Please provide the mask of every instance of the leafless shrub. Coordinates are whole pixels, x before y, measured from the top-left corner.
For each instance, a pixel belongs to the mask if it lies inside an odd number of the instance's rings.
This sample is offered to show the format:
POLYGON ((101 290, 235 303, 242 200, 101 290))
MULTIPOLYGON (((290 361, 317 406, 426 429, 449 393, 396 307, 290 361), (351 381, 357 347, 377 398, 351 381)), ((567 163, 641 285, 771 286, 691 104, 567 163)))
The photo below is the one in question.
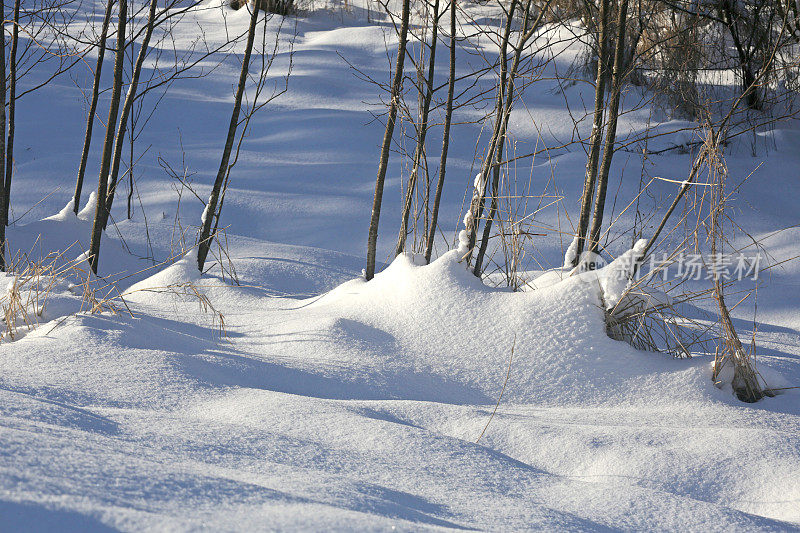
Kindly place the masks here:
POLYGON ((700 309, 694 306, 701 300, 709 298, 710 291, 683 293, 674 300, 668 294, 661 291, 646 282, 655 278, 648 278, 630 288, 616 306, 605 310, 606 332, 610 338, 626 342, 635 348, 646 351, 666 353, 676 358, 690 358, 694 354, 705 354, 712 353, 717 339, 714 334, 715 318, 707 313, 697 316, 700 309))
POLYGON ((124 292, 119 287, 125 280, 171 263, 178 257, 173 257, 159 264, 114 279, 97 277, 88 268, 83 254, 72 260, 65 259, 71 250, 78 251, 78 242, 61 251, 33 258, 32 252, 18 252, 8 264, 8 271, 4 275, 8 281, 6 289, 0 297, 0 318, 3 324, 0 340, 13 341, 42 324, 61 317, 55 328, 67 317, 81 313, 96 314, 106 313, 115 314, 123 312, 133 317, 134 313, 125 298, 138 292, 170 293, 185 299, 196 300, 202 312, 211 317, 213 331, 221 337, 225 335, 225 316, 216 308, 200 286, 190 281, 158 287, 151 287, 124 292), (59 306, 52 316, 48 316, 47 310, 55 300, 59 300, 59 306))
MULTIPOLYGON (((712 281, 714 298, 719 310, 719 322, 722 340, 714 363, 713 379, 717 382, 724 368, 731 366, 733 371, 731 385, 738 398, 745 402, 755 402, 768 395, 773 395, 762 387, 763 380, 757 372, 755 366, 755 343, 752 344, 750 352, 745 350, 734 327, 729 308, 725 300, 724 285, 718 270, 714 268, 712 281)), ((725 226, 727 197, 725 192, 728 170, 718 145, 714 144, 715 150, 709 154, 709 197, 710 223, 707 228, 711 249, 711 258, 716 258, 726 245, 730 246, 725 226)))

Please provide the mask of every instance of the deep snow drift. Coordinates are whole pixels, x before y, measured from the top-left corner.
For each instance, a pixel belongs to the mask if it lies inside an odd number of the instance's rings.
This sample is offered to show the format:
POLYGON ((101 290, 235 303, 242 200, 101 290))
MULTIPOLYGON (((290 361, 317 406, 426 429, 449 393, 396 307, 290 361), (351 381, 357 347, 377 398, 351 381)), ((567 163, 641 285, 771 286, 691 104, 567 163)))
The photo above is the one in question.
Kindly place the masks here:
MULTIPOLYGON (((232 247, 243 288, 196 274, 192 254, 128 289, 126 299, 135 316, 82 314, 46 324, 2 348, 0 372, 2 387, 2 516, 5 524, 73 529, 195 529, 352 528, 416 530, 426 526, 489 529, 675 529, 788 528, 799 521, 796 473, 800 467, 800 395, 789 393, 748 407, 711 383, 709 358, 676 360, 666 355, 640 352, 605 336, 598 281, 577 276, 535 291, 515 292, 482 286, 450 252, 428 266, 418 266, 403 255, 368 284, 358 277, 345 256, 236 238, 232 247), (152 290, 189 281, 197 283, 225 315, 228 335, 220 340, 194 300, 152 290), (321 272, 356 278, 312 298, 270 296, 271 286, 251 287, 274 268, 298 290, 320 290, 321 272), (490 417, 504 384, 506 388, 496 414, 490 417)), ((799 375, 797 355, 759 360, 788 376, 799 375)))
MULTIPOLYGON (((439 259, 425 267, 402 255, 367 284, 360 275, 380 128, 363 102, 376 102, 374 87, 355 78, 337 52, 378 78, 386 77, 387 25, 321 12, 298 20, 291 90, 258 116, 234 174, 223 218, 238 285, 231 282, 231 270, 197 274, 191 253, 182 250, 176 219, 187 226, 199 218, 203 206, 186 194, 179 214, 173 184, 150 156, 141 160, 138 186, 147 221, 139 210, 130 222, 120 210, 101 247, 101 274, 114 281, 126 304, 116 299, 116 313, 79 313, 84 295, 66 282, 55 285, 37 326, 0 345, 0 530, 259 530, 270 529, 693 530, 787 530, 800 528, 800 393, 795 388, 750 406, 712 383, 710 356, 682 359, 640 351, 606 336, 602 300, 619 291, 591 273, 561 280, 560 269, 569 239, 552 230, 534 251, 546 275, 531 273, 530 290, 518 292, 486 286, 470 274, 442 239, 439 259), (224 317, 224 335, 212 310, 204 310, 187 285, 200 290, 224 317)), ((74 86, 54 84, 20 107, 20 152, 12 196, 17 213, 31 212, 8 230, 12 247, 38 257, 70 246, 65 260, 77 259, 88 246, 90 206, 77 217, 60 208, 68 199, 83 119, 74 86), (41 114, 52 110, 64 126, 45 139, 35 134, 41 114)), ((230 85, 238 66, 233 57, 208 78, 176 85, 156 115, 175 127, 147 130, 140 143, 152 143, 165 158, 179 161, 178 126, 199 193, 205 195, 218 158, 223 124, 230 110, 230 85)), ((749 301, 734 310, 743 339, 755 334, 759 369, 774 387, 798 386, 800 379, 799 263, 790 261, 772 270, 760 291, 756 333, 749 301)), ((797 223, 797 129, 770 132, 776 148, 742 189, 737 218, 764 241, 774 263, 796 256, 798 229, 772 233, 797 223)), ((549 87, 528 92, 511 121, 520 148, 570 135, 563 97, 549 87)), ((531 164, 532 176, 574 209, 586 155, 578 148, 531 164)), ((479 127, 457 127, 443 209, 443 227, 456 227, 479 127)), ((618 157, 612 181, 627 204, 642 171, 636 160, 618 157)), ((385 258, 398 222, 397 173, 388 181, 382 230, 385 258)), ((647 174, 684 176, 690 156, 669 152, 648 161, 647 174)), ((731 154, 728 164, 738 177, 747 176, 764 158, 731 154)), ((647 109, 624 116, 621 127, 635 134, 645 127, 647 109)), ((542 227, 561 228, 554 209, 540 214, 542 227)), ((574 103, 587 99, 586 87, 575 86, 565 95, 574 103)), ((215 31, 213 11, 197 14, 197 20, 215 31)), ((653 197, 674 194, 674 186, 656 183, 653 197)), ((195 28, 190 22, 180 35, 189 40, 195 28)), ((566 64, 578 52, 567 50, 559 60, 566 64)), ((245 23, 239 12, 228 23, 245 23)))

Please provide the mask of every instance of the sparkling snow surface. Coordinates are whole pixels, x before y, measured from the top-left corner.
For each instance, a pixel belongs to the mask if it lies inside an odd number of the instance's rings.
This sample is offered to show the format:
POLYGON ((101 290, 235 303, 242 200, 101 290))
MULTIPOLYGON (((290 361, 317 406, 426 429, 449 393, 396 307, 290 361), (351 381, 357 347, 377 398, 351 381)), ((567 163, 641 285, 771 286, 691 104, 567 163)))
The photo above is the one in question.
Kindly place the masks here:
MULTIPOLYGON (((115 276, 133 314, 77 314, 81 295, 59 285, 37 328, 0 347, 0 531, 289 530, 665 530, 674 531, 791 530, 800 528, 800 392, 794 389, 752 405, 713 385, 709 356, 682 359, 638 351, 606 336, 600 295, 620 290, 589 274, 539 283, 539 289, 520 292, 487 287, 470 274, 443 240, 437 243, 439 259, 425 267, 402 255, 367 284, 360 276, 382 124, 370 115, 378 98, 376 87, 356 78, 337 52, 381 82, 389 77, 385 45, 396 42, 384 23, 370 24, 357 8, 354 15, 319 12, 297 21, 290 91, 258 114, 233 173, 222 219, 240 287, 216 270, 200 277, 191 252, 169 266, 138 272, 175 254, 176 185, 155 162, 156 153, 179 166, 182 143, 198 194, 207 195, 217 167, 239 63, 233 57, 206 78, 177 83, 160 106, 139 145, 153 147, 140 164, 137 185, 148 218, 146 226, 137 200, 135 219, 125 221, 124 198, 119 198, 101 252, 101 274, 115 276), (220 337, 211 316, 195 301, 159 289, 193 281, 224 316, 226 334, 220 337)), ((16 216, 33 209, 8 231, 12 248, 48 252, 81 240, 67 255, 77 257, 87 248, 93 198, 78 217, 62 207, 69 199, 82 138, 84 111, 73 81, 62 78, 19 104, 17 173, 12 194, 16 216), (42 136, 41 119, 46 114, 60 125, 42 136)), ((800 134, 791 123, 770 134, 771 152, 743 147, 727 162, 737 183, 765 162, 743 187, 736 220, 761 238, 798 221, 800 134)), ((800 386, 800 262, 772 269, 758 293, 758 368, 773 387, 800 386)), ((520 154, 538 143, 558 144, 571 135, 571 121, 551 81, 532 86, 511 119, 520 154)), ((441 221, 446 231, 460 229, 462 199, 472 184, 472 156, 479 126, 456 126, 441 221)), ((564 196, 570 214, 576 212, 586 154, 579 147, 526 167, 536 182, 564 196)), ((399 220, 399 161, 393 159, 387 182, 379 258, 388 258, 399 220)), ((615 160, 611 189, 625 176, 616 213, 634 197, 642 167, 637 155, 622 153, 615 160)), ((223 37, 218 11, 208 9, 176 29, 177 47, 192 41, 199 21, 211 39, 223 37)), ((684 179, 690 156, 668 152, 651 158, 647 173, 684 179)), ((554 232, 541 239, 542 268, 560 267, 572 237, 554 232)), ((800 230, 794 228, 764 240, 774 263, 797 255, 800 230)), ((179 215, 184 227, 199 222, 204 206, 185 190, 179 215)), ((753 309, 747 301, 733 313, 743 340, 753 336, 753 309)), ((648 111, 625 114, 620 127, 634 135, 647 120, 648 111)), ((591 100, 591 89, 580 85, 566 90, 572 104, 591 100)), ((655 183, 654 196, 675 194, 675 183, 655 183)), ((555 65, 563 71, 578 51, 567 48, 555 65)), ((288 67, 286 49, 275 62, 276 78, 288 67)), ((230 26, 244 27, 246 14, 227 14, 230 26)), ((556 227, 556 209, 541 214, 542 223, 556 227)), ((464 73, 479 60, 464 53, 464 73)), ((90 161, 99 162, 99 139, 90 161)))

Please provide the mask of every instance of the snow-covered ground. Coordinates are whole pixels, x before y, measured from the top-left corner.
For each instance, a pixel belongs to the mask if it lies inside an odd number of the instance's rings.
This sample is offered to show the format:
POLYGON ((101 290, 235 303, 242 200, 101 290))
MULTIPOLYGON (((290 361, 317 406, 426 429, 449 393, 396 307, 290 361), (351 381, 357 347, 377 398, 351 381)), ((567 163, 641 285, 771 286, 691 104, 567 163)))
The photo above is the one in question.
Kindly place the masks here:
MULTIPOLYGON (((179 169, 183 152, 197 192, 204 197, 216 172, 239 64, 233 56, 206 78, 175 83, 141 137, 135 217, 127 222, 120 199, 101 251, 101 274, 115 279, 128 307, 115 300, 116 313, 78 313, 83 296, 66 284, 55 285, 38 327, 0 345, 0 531, 359 529, 600 530, 792 530, 800 528, 800 393, 796 388, 749 405, 711 383, 711 356, 684 359, 643 352, 607 337, 597 282, 586 274, 521 292, 487 287, 467 272, 444 238, 437 243, 439 259, 425 267, 402 255, 368 284, 360 277, 382 125, 371 113, 379 110, 377 88, 356 76, 344 59, 379 81, 389 79, 386 46, 396 42, 385 25, 339 10, 321 10, 297 20, 289 91, 256 115, 229 189, 222 220, 239 285, 230 282, 230 264, 199 277, 191 255, 160 265, 179 251, 175 219, 184 227, 198 223, 203 204, 185 190, 177 213, 178 186, 157 163, 158 154, 179 169), (168 290, 192 282, 224 318, 224 335, 218 317, 194 297, 168 290)), ((10 248, 41 256, 79 241, 66 255, 72 260, 88 246, 89 216, 62 211, 70 196, 84 128, 84 105, 74 81, 64 77, 20 102, 13 202, 16 224, 9 229, 10 248)), ((738 222, 759 239, 794 226, 763 240, 773 263, 797 256, 800 128, 786 122, 762 140, 732 146, 727 161, 733 183, 753 173, 732 203, 738 222)), ((750 300, 733 311, 742 339, 755 338, 759 369, 773 387, 800 386, 800 263, 789 261, 768 271, 758 292, 757 329, 750 300)), ((572 121, 553 80, 531 85, 512 120, 516 152, 564 143, 572 136, 572 121)), ((532 176, 534 194, 564 195, 563 206, 574 216, 586 154, 575 145, 517 169, 532 176)), ((456 126, 443 201, 442 225, 451 243, 472 169, 479 124, 456 126)), ((684 179, 691 156, 670 150, 643 163, 634 151, 616 156, 611 187, 620 187, 618 212, 636 195, 640 175, 684 179)), ((544 232, 534 254, 541 270, 561 265, 571 229, 562 211, 554 207, 536 215, 544 232)), ((392 161, 384 204, 380 258, 388 258, 400 219, 400 160, 392 161)), ((210 39, 223 38, 219 12, 208 8, 176 29, 177 44, 190 42, 199 22, 210 39)), ((647 127, 652 108, 625 114, 621 128, 634 134, 647 127)), ((573 111, 591 99, 591 88, 579 84, 565 90, 573 111)), ((675 192, 675 183, 656 182, 644 211, 675 192)), ((579 50, 567 49, 550 68, 566 69, 579 50)), ((276 80, 289 65, 287 48, 274 63, 276 80)), ((228 13, 228 25, 241 29, 246 13, 228 13)), ((628 234, 609 247, 617 253, 632 244, 628 234)), ((477 65, 476 56, 463 53, 462 71, 477 65)), ((664 119, 658 128, 678 130, 686 123, 664 119)), ((641 96, 632 88, 626 99, 631 110, 641 96)), ((683 142, 680 132, 659 143, 683 142)))

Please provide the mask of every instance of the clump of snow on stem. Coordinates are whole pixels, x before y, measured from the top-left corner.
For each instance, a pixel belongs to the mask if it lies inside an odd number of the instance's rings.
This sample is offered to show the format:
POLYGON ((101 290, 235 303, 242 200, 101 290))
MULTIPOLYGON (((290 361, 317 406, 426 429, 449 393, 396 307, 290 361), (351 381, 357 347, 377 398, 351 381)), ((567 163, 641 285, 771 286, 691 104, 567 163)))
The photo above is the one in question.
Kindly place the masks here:
POLYGON ((97 198, 96 191, 92 191, 87 201, 84 205, 83 209, 78 213, 78 218, 84 220, 93 220, 95 214, 97 198))
POLYGON ((209 210, 209 203, 207 203, 201 215, 201 226, 204 226, 206 222, 208 216, 209 210))
POLYGON ((597 276, 602 292, 603 300, 607 309, 612 309, 618 304, 631 284, 635 273, 636 266, 647 244, 646 239, 640 239, 635 243, 634 247, 621 255, 605 267, 597 271, 597 276))
POLYGON ((458 247, 457 249, 460 256, 464 256, 469 250, 469 230, 473 227, 474 219, 473 207, 479 199, 483 189, 484 181, 483 173, 478 173, 475 178, 473 183, 474 187, 472 199, 470 207, 464 217, 463 221, 465 228, 459 232, 458 239, 458 247))
POLYGON ((565 253, 563 265, 563 268, 567 269, 572 267, 577 257, 578 239, 577 234, 573 239, 565 253))

